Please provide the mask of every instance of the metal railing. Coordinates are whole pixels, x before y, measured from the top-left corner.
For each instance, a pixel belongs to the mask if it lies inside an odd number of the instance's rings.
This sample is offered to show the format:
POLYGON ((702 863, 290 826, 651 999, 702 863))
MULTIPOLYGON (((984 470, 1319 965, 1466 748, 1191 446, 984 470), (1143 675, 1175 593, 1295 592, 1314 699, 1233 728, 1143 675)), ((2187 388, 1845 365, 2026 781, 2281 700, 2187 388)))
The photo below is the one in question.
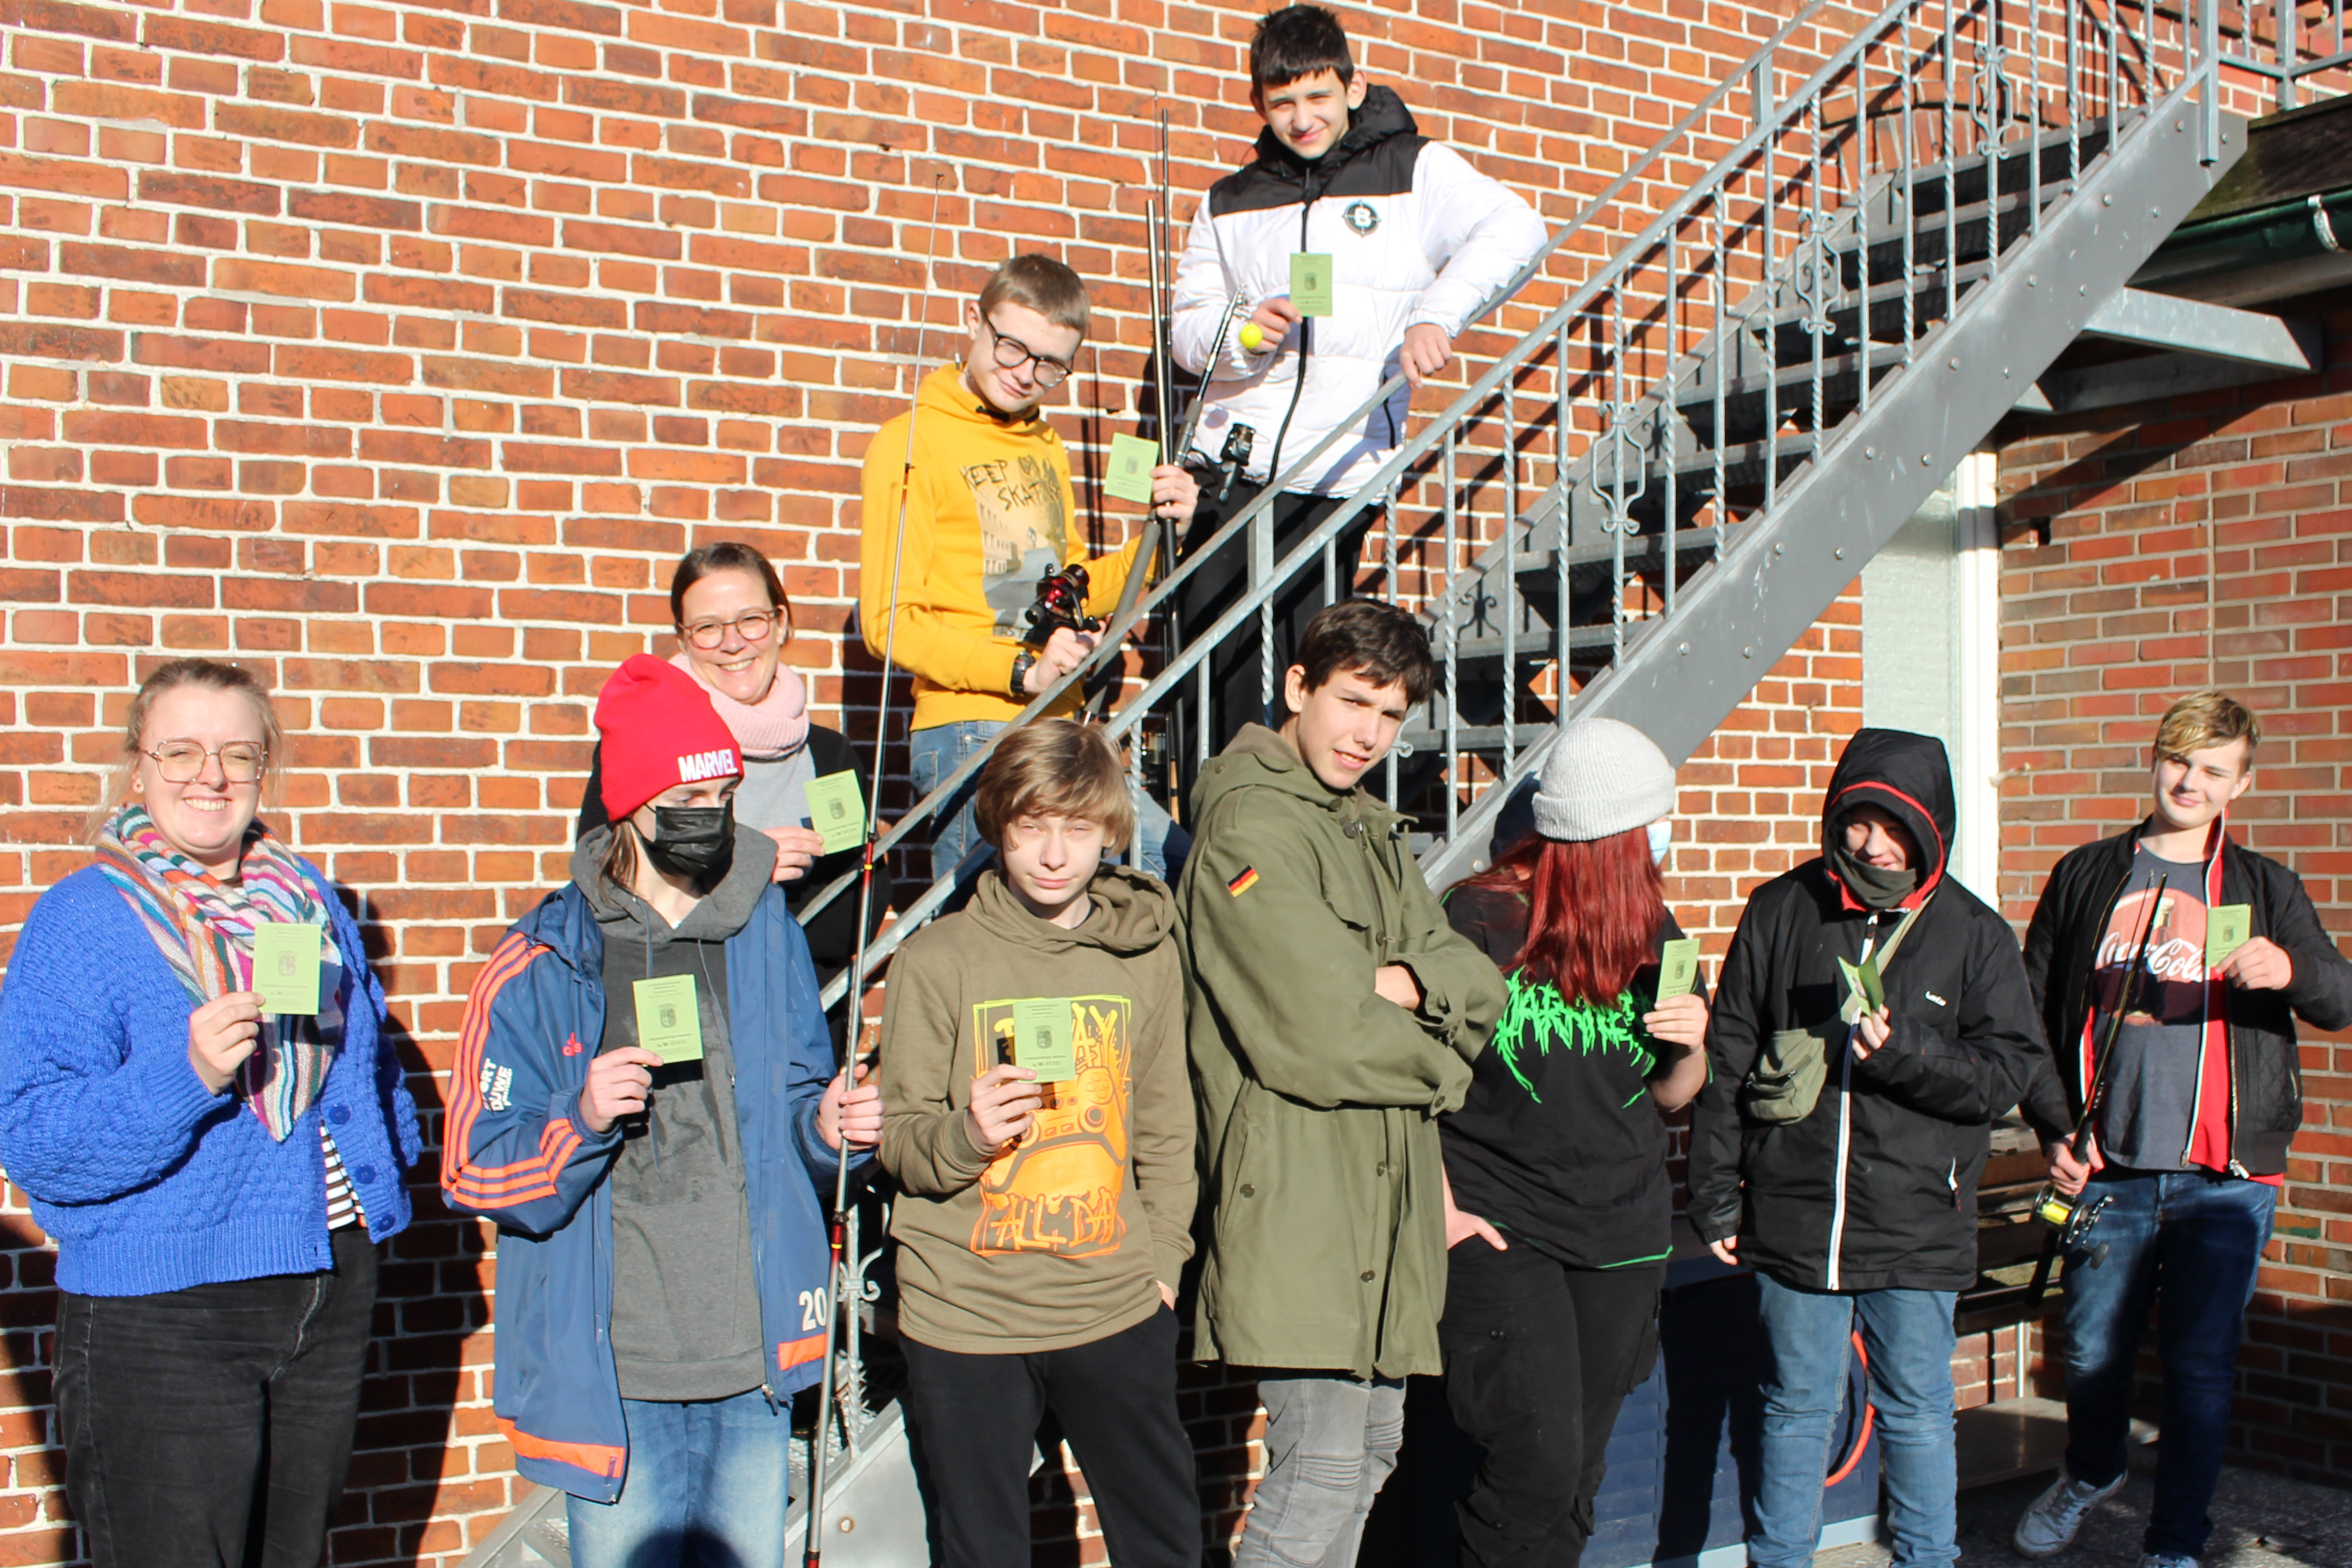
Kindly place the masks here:
MULTIPOLYGON (((1563 249, 1631 234, 1564 301, 1509 345, 1308 537, 1276 561, 1271 511, 1280 491, 1399 390, 1393 378, 1144 596, 1086 665, 1023 710, 1016 725, 1047 711, 1073 684, 1116 658, 1130 626, 1163 608, 1221 545, 1247 535, 1248 591, 1131 694, 1106 725, 1118 741, 1192 691, 1206 704, 1212 651, 1262 626, 1276 594, 1305 572, 1330 572, 1340 534, 1394 497, 1382 572, 1390 596, 1423 607, 1447 671, 1421 743, 1441 751, 1432 826, 1453 832, 1473 778, 1467 753, 1498 752, 1497 777, 1525 763, 1522 726, 1549 727, 1574 694, 1573 570, 1605 564, 1610 624, 1580 651, 1614 655, 1673 607, 1692 541, 1715 554, 1831 439, 1848 402, 1866 412, 1874 385, 1909 363, 1969 286, 1999 271, 2004 248, 2038 231, 2044 208, 2084 166, 2085 149, 2216 57, 2210 7, 2189 21, 2161 6, 2082 0, 1898 0, 1871 14, 1813 0, 1582 209, 1485 310, 1538 275, 1563 249), (1506 662, 1499 737, 1466 735, 1458 702, 1465 635, 1495 622, 1506 662), (1501 535, 1550 554, 1557 614, 1537 626, 1517 594, 1493 594, 1490 542, 1501 535), (1693 470, 1694 416, 1676 393, 1705 363, 1721 365, 1705 416, 1716 437, 1707 465, 1693 470), (1811 344, 1801 376, 1769 368, 1748 385, 1731 368, 1794 340, 1811 344), (1515 666, 1535 659, 1549 668, 1550 688, 1525 715, 1515 666), (1954 199, 1971 160, 2001 167, 1975 203, 1954 199), (1729 443, 1725 420, 1762 399, 1756 438, 1729 443), (1846 16, 1854 18, 1844 42, 1824 56, 1801 45, 1846 16), (1942 193, 1941 232, 1914 215, 1923 189, 1942 193), (1997 240, 1979 260, 1958 260, 1973 225, 1997 240)), ((963 867, 939 876, 870 948, 867 974, 951 897, 963 867)), ((930 791, 879 840, 883 852, 910 839, 987 762, 984 749, 930 791)), ((1271 684, 1271 642, 1261 636, 1261 668, 1271 684)), ((847 886, 823 889, 811 911, 847 886)))
POLYGON ((2347 0, 2210 0, 2216 35, 2224 41, 2218 57, 2220 64, 2273 82, 2276 108, 2283 110, 2298 107, 2301 85, 2311 79, 2352 68, 2352 40, 2347 40, 2347 0))

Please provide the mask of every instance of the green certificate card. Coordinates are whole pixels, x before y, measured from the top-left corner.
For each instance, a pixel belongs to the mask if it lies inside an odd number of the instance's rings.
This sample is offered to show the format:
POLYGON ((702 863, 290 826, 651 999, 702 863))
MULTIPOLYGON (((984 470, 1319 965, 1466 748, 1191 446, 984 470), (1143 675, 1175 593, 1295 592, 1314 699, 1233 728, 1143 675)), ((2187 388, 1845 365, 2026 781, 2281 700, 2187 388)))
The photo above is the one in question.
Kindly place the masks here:
POLYGON ((804 785, 812 826, 822 837, 824 853, 834 854, 862 844, 866 827, 862 799, 855 771, 846 770, 810 780, 804 785))
POLYGON ((1072 1026, 1073 1004, 1068 997, 1024 998, 1014 1004, 1015 1043, 1014 1058, 1016 1065, 1033 1070, 1040 1082, 1062 1082, 1076 1078, 1072 1026))
POLYGON ((253 989, 258 994, 261 1012, 281 1015, 317 1015, 320 1009, 322 928, 300 922, 268 922, 255 927, 253 989))
POLYGON ((1104 489, 1112 498, 1149 506, 1151 500, 1152 470, 1159 465, 1160 448, 1156 443, 1136 436, 1121 434, 1113 437, 1104 489))
POLYGON ((634 994, 639 1045, 658 1054, 667 1065, 702 1060, 704 1053, 699 1024, 696 976, 687 973, 634 982, 634 994))
POLYGON ((2243 904, 2212 906, 2208 911, 2205 963, 2209 971, 2222 964, 2251 938, 2251 906, 2243 904))
POLYGON ((1331 256, 1324 253, 1294 253, 1290 258, 1290 298, 1293 305, 1303 317, 1328 317, 1334 313, 1331 256))
POLYGON ((1681 938, 1667 942, 1662 950, 1656 1000, 1662 1002, 1688 994, 1696 984, 1701 943, 1698 938, 1681 938))
POLYGON ((1885 992, 1874 957, 1867 957, 1858 965, 1840 958, 1838 963, 1849 987, 1849 996, 1841 1016, 1845 1023, 1854 1023, 1864 1013, 1875 1013, 1885 1005, 1885 992))

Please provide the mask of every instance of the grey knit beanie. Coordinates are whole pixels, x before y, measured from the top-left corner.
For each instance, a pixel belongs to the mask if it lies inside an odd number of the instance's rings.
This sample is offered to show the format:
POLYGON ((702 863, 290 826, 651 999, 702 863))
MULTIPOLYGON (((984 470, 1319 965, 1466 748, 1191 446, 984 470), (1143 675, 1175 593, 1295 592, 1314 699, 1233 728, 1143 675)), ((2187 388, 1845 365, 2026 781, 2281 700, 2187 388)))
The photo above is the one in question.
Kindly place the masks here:
POLYGON ((1532 805, 1536 827, 1546 838, 1589 842, 1644 826, 1672 814, 1676 801, 1675 771, 1654 742, 1632 725, 1607 717, 1570 721, 1546 757, 1532 805))

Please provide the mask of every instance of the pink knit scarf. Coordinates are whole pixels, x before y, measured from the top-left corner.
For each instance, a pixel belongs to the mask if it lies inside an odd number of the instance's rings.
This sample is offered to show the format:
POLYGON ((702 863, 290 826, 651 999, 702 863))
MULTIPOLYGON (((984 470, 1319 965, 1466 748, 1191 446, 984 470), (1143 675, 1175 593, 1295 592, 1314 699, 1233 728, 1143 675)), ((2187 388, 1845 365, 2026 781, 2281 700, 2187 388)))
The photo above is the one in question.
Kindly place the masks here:
POLYGON ((681 651, 669 661, 701 684, 714 709, 737 741, 746 759, 771 762, 791 756, 805 744, 810 728, 805 682, 796 672, 780 664, 766 696, 756 703, 741 703, 711 686, 688 654, 681 651))

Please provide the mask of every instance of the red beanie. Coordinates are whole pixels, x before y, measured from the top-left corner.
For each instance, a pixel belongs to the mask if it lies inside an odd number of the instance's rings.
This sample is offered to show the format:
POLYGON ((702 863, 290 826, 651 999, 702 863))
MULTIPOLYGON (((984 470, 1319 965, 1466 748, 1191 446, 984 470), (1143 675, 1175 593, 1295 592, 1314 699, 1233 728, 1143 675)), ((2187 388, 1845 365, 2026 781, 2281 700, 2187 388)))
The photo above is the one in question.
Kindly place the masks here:
POLYGON ((614 824, 667 790, 679 784, 741 775, 743 769, 739 745, 697 680, 666 661, 643 654, 631 656, 608 680, 598 700, 593 720, 601 736, 600 770, 602 800, 614 824))

